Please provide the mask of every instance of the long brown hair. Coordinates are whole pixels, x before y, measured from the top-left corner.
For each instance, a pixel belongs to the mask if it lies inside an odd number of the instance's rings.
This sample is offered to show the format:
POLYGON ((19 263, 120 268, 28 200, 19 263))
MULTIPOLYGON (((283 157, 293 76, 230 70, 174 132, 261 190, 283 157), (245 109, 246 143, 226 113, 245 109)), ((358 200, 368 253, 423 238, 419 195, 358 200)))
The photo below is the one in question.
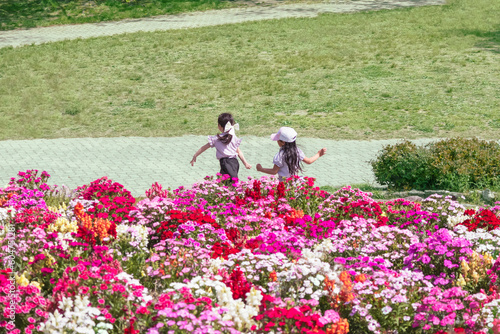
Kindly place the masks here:
POLYGON ((299 154, 298 148, 295 141, 293 142, 285 142, 281 149, 279 149, 283 151, 283 161, 287 164, 289 171, 290 175, 297 175, 299 171, 303 171, 299 154))
MULTIPOLYGON (((228 121, 232 125, 236 124, 231 113, 223 113, 219 115, 218 120, 218 124, 222 127, 223 131, 228 121)), ((220 140, 223 144, 227 144, 226 145, 230 143, 232 139, 232 135, 227 132, 221 132, 223 133, 217 135, 218 140, 220 140)))

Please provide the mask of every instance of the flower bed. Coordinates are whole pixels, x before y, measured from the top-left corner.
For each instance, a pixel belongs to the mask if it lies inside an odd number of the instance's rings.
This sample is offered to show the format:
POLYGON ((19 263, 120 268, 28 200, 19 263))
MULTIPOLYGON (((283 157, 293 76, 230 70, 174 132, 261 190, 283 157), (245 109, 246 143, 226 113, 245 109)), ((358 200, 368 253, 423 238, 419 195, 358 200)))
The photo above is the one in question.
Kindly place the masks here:
POLYGON ((189 189, 164 190, 157 184, 147 191, 145 199, 135 203, 126 188, 104 177, 77 189, 69 203, 56 207, 46 206, 52 191, 46 183, 49 177, 45 172, 38 178, 38 171, 25 171, 0 190, 0 239, 2 267, 0 271, 0 333, 148 333, 389 333, 500 333, 500 241, 500 205, 468 211, 456 201, 435 195, 420 203, 397 200, 382 203, 371 199, 371 194, 347 187, 331 194, 316 188, 311 178, 293 178, 284 183, 272 178, 243 181, 228 187, 223 179, 209 178, 189 189))

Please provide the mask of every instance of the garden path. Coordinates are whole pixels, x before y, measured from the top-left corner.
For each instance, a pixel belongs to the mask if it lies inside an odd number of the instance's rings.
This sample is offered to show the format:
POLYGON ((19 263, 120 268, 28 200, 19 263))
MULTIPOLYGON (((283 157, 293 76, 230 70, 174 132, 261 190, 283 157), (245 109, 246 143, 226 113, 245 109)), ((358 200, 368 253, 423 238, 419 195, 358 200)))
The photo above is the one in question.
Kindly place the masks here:
MULTIPOLYGON (((209 150, 198 157, 196 164, 192 167, 189 163, 196 150, 206 143, 206 136, 186 136, 169 138, 135 137, 16 140, 0 141, 0 156, 5 158, 0 158, 0 187, 5 186, 11 177, 16 176, 18 171, 30 169, 44 170, 52 175, 49 184, 65 185, 73 189, 106 175, 114 181, 122 184, 135 196, 141 196, 155 181, 173 189, 179 186, 188 186, 200 181, 207 175, 213 175, 220 169, 213 149, 209 150)), ((305 175, 315 177, 319 186, 329 185, 334 186, 361 183, 376 184, 369 160, 376 158, 378 153, 385 145, 398 143, 397 139, 388 140, 366 141, 349 140, 339 141, 314 138, 299 138, 298 142, 307 156, 313 156, 322 146, 327 148, 327 154, 311 165, 305 165, 305 175)), ((242 136, 241 148, 252 169, 246 170, 241 163, 239 177, 245 180, 248 176, 257 177, 267 175, 256 171, 255 164, 260 163, 265 167, 272 167, 272 160, 278 149, 277 144, 268 138, 249 136, 242 136)), ((412 140, 418 145, 429 143, 431 139, 412 140)))
POLYGON ((143 31, 155 31, 239 23, 250 21, 297 17, 314 17, 322 13, 341 13, 368 10, 391 9, 404 7, 445 4, 445 0, 330 0, 326 2, 310 4, 295 4, 271 6, 256 6, 245 8, 237 8, 152 17, 151 18, 131 19, 113 22, 106 22, 71 25, 65 25, 8 31, 0 31, 0 48, 11 46, 16 47, 24 45, 45 43, 70 39, 106 36, 143 31))

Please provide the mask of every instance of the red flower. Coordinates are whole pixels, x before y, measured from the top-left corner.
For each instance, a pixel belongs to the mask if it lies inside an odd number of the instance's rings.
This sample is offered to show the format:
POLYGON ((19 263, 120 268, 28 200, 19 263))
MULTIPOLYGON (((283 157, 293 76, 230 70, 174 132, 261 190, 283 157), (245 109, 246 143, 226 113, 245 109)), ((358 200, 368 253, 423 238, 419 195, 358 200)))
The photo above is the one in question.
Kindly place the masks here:
POLYGON ((497 229, 500 227, 500 219, 491 211, 487 209, 484 209, 476 213, 472 210, 466 210, 464 213, 473 217, 464 221, 460 225, 466 226, 469 231, 474 231, 479 228, 489 231, 497 229))

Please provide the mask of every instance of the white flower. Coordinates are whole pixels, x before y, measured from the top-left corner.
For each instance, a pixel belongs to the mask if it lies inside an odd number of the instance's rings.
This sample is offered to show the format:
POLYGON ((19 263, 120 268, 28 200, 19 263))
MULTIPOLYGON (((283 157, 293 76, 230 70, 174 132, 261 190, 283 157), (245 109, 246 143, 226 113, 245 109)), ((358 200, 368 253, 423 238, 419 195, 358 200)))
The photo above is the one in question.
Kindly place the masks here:
POLYGON ((91 320, 100 314, 100 312, 97 308, 89 307, 89 300, 87 296, 83 297, 77 295, 74 300, 64 297, 62 301, 59 302, 60 307, 65 310, 64 315, 61 315, 57 309, 51 314, 49 314, 49 319, 42 325, 41 330, 44 333, 63 333, 68 331, 72 332, 94 334, 95 321, 91 320))
POLYGON ((257 307, 260 306, 262 298, 263 298, 261 291, 258 290, 253 287, 252 287, 250 291, 246 294, 247 300, 248 305, 257 307))
POLYGON ((73 300, 69 298, 67 298, 63 296, 63 298, 60 302, 59 300, 59 308, 65 310, 71 309, 73 306, 73 300))
POLYGON ((386 306, 381 310, 384 315, 385 315, 389 314, 392 310, 392 308, 391 307, 387 305, 388 306, 386 306))

